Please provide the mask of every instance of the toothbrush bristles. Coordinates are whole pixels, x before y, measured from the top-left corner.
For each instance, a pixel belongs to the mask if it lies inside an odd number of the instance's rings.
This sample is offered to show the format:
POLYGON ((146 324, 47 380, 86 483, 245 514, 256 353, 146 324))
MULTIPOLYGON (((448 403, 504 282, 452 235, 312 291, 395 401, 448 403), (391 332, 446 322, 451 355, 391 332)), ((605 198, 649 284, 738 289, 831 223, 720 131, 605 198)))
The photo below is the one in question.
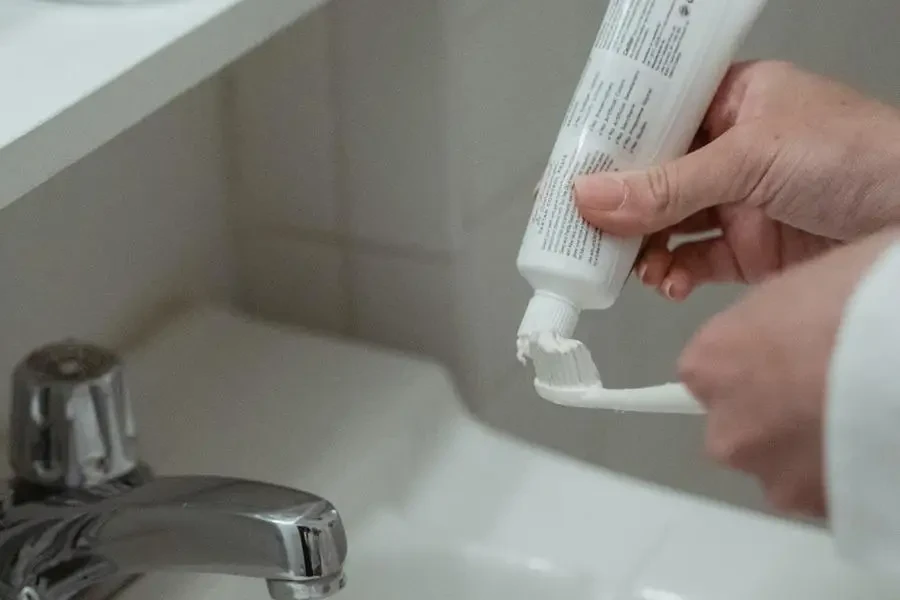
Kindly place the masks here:
POLYGON ((602 382, 597 368, 593 361, 590 351, 582 344, 578 342, 568 344, 563 348, 545 348, 538 342, 532 342, 531 347, 531 356, 535 372, 536 379, 546 385, 557 387, 576 387, 597 385, 602 382))

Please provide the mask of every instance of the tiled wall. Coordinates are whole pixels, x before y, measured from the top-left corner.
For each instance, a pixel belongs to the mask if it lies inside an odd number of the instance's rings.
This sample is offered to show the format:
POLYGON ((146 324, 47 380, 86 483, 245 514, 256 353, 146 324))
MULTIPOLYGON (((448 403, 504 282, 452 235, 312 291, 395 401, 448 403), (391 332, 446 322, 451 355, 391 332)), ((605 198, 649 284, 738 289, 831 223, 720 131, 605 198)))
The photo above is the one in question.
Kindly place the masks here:
MULTIPOLYGON (((227 220, 219 84, 212 81, 187 94, 2 211, 0 217, 0 343, 0 382, 8 380, 10 368, 28 349, 62 337, 75 336, 118 347, 137 338, 161 316, 191 297, 227 299, 232 295, 230 235, 227 220)), ((5 428, 7 385, 0 392, 0 428, 5 428)))
MULTIPOLYGON (((603 10, 595 0, 568 0, 553 4, 540 0, 522 0, 513 11, 507 1, 451 2, 444 0, 336 0, 329 8, 304 21, 241 62, 231 73, 232 105, 241 175, 240 268, 245 306, 264 315, 363 338, 436 357, 454 369, 475 409, 510 405, 499 393, 519 370, 514 360, 513 337, 527 288, 512 266, 534 188, 603 10)), ((585 421, 530 399, 528 415, 561 422, 544 430, 560 431, 585 421)))
MULTIPOLYGON (((702 421, 672 417, 628 417, 558 409, 534 397, 527 372, 514 363, 513 338, 529 290, 514 269, 514 260, 536 183, 605 6, 602 0, 337 0, 245 59, 230 74, 230 119, 237 145, 241 206, 238 226, 242 303, 260 314, 431 355, 453 368, 473 408, 493 423, 579 457, 641 476, 748 504, 757 503, 750 483, 713 469, 702 456, 702 421)), ((899 48, 891 28, 900 13, 893 0, 872 0, 864 9, 843 0, 772 2, 743 54, 796 60, 882 95, 900 99, 895 61, 899 48)), ((582 330, 598 356, 610 384, 645 384, 669 379, 677 351, 698 324, 736 295, 732 289, 710 289, 685 306, 672 307, 645 291, 631 287, 614 310, 585 318, 582 330)))

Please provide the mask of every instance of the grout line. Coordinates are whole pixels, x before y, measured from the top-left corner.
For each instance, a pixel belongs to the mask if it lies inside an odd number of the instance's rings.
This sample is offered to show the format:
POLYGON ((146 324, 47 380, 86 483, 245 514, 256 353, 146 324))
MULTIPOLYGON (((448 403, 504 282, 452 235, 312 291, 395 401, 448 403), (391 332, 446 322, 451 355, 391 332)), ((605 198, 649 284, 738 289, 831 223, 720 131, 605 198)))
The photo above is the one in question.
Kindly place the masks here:
POLYGON ((248 238, 270 240, 274 239, 288 241, 324 244, 340 246, 350 252, 411 260, 428 263, 437 266, 448 266, 454 262, 454 254, 450 249, 442 251, 380 242, 358 238, 347 233, 308 229, 292 226, 276 226, 256 225, 249 227, 238 227, 238 234, 243 240, 248 238))
POLYGON ((348 185, 349 166, 347 161, 344 114, 341 98, 341 79, 343 72, 339 58, 340 32, 339 24, 340 12, 335 5, 343 0, 336 0, 325 7, 327 28, 326 44, 329 104, 332 108, 332 159, 335 163, 333 184, 334 200, 336 204, 337 229, 334 241, 342 246, 341 266, 339 276, 345 311, 344 318, 345 333, 351 335, 359 332, 358 305, 354 292, 354 273, 352 255, 354 249, 347 225, 352 219, 352 211, 350 189, 348 185))
POLYGON ((236 101, 237 93, 236 69, 239 63, 234 63, 220 73, 219 92, 219 115, 224 168, 225 198, 225 213, 227 224, 229 243, 229 262, 231 274, 231 300, 239 306, 244 307, 247 295, 242 271, 243 238, 240 230, 241 212, 241 203, 245 201, 245 183, 239 149, 242 141, 239 129, 236 101))
POLYGON ((382 243, 350 237, 346 237, 341 241, 346 247, 356 252, 405 259, 413 259, 419 262, 423 262, 437 266, 450 266, 455 262, 453 252, 449 250, 441 251, 419 248, 414 248, 382 243))

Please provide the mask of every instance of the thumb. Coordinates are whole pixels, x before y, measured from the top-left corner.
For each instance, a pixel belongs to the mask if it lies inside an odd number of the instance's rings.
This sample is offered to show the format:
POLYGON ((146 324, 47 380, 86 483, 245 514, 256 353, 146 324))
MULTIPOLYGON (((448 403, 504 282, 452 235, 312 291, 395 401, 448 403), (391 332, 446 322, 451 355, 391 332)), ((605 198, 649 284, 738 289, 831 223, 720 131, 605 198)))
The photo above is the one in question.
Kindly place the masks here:
POLYGON ((585 220, 601 230, 620 236, 642 236, 668 228, 702 210, 716 205, 742 201, 748 197, 766 170, 753 164, 763 162, 748 153, 749 144, 743 142, 738 134, 732 130, 705 146, 677 160, 641 171, 596 174, 579 178, 575 182, 575 202, 585 220))

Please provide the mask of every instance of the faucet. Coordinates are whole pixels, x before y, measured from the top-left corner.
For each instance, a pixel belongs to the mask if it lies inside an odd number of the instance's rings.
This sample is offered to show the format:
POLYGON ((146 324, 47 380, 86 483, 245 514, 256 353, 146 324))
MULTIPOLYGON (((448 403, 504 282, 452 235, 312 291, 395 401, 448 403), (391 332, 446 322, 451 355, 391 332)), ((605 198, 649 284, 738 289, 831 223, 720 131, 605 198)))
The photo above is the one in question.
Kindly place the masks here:
POLYGON ((0 513, 0 600, 109 600, 144 574, 155 571, 174 571, 227 574, 264 579, 272 600, 309 600, 329 597, 343 588, 347 540, 339 513, 330 502, 310 493, 256 481, 210 476, 158 477, 138 459, 136 424, 124 382, 123 364, 114 353, 92 344, 68 340, 39 348, 24 358, 14 369, 9 444, 10 463, 14 474, 3 491, 0 513))

